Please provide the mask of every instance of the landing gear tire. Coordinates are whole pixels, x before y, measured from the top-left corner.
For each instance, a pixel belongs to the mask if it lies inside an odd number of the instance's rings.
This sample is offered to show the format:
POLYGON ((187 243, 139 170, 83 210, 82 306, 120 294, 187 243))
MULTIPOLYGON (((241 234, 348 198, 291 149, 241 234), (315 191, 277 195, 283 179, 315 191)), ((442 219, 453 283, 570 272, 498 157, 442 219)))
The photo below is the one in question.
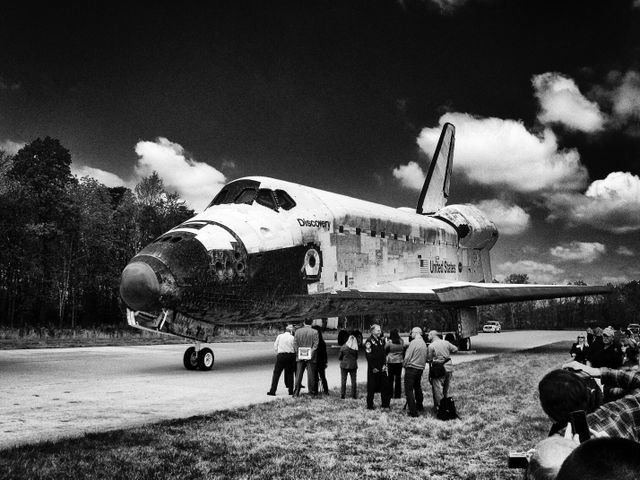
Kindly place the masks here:
POLYGON ((460 350, 465 351, 469 351, 471 348, 471 339, 468 337, 460 340, 460 350))
POLYGON ((207 371, 212 369, 214 362, 214 356, 213 351, 209 348, 202 348, 197 356, 197 365, 200 370, 207 371))
POLYGON ((195 347, 192 346, 187 349, 184 354, 183 359, 183 364, 187 370, 196 370, 198 367, 198 354, 196 351, 195 347))

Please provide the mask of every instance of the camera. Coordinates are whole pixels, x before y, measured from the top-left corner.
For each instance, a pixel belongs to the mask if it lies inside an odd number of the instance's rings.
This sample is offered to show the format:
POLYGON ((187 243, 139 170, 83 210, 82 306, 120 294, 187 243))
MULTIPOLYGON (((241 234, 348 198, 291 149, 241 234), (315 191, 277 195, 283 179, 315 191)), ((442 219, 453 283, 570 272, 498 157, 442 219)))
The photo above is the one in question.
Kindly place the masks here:
POLYGON ((515 451, 513 452, 509 452, 508 461, 508 468, 512 468, 527 469, 529 462, 529 455, 524 451, 515 451))

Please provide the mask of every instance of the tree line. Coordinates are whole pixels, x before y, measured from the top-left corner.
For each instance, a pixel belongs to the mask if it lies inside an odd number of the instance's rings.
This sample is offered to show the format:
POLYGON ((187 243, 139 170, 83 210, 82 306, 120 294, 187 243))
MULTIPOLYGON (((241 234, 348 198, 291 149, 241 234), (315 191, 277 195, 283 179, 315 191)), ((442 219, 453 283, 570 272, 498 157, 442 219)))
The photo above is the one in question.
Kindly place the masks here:
MULTIPOLYGON (((124 187, 109 188, 90 177, 76 178, 70 173, 71 155, 55 138, 36 139, 12 156, 0 150, 0 326, 17 328, 45 326, 59 328, 93 327, 122 323, 123 309, 119 297, 120 274, 131 257, 165 231, 189 218, 194 214, 175 193, 167 192, 156 171, 144 178, 132 189, 124 187)), ((484 307, 480 308, 480 320, 500 320, 506 328, 544 328, 581 327, 587 322, 624 325, 640 321, 640 282, 634 281, 614 287, 613 295, 525 302, 484 307)), ((405 323, 420 324, 416 316, 398 315, 383 319, 399 328, 405 323)), ((506 281, 512 283, 528 283, 528 276, 514 273, 506 281)))
POLYGON ((142 179, 133 190, 125 187, 108 188, 91 177, 76 178, 70 173, 71 155, 55 138, 36 139, 12 156, 0 151, 0 325, 7 327, 44 326, 60 328, 90 327, 118 323, 123 317, 118 292, 120 275, 129 260, 136 252, 163 232, 189 218, 194 214, 175 193, 167 192, 160 177, 155 173, 142 179))

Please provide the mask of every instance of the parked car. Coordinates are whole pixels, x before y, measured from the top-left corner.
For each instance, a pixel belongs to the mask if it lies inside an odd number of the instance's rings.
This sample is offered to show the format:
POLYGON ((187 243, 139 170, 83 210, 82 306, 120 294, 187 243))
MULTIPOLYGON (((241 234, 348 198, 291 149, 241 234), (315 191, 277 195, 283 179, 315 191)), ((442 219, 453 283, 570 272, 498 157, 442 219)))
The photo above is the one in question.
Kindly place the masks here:
POLYGON ((500 322, 496 321, 488 321, 483 327, 483 332, 488 333, 500 333, 501 331, 501 326, 500 322))

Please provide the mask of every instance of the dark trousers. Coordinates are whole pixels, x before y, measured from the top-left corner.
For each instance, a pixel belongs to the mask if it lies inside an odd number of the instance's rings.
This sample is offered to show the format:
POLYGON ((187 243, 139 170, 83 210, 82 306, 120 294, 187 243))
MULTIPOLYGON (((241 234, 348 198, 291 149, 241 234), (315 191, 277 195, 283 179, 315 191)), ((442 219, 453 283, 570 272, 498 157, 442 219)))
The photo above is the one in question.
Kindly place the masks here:
POLYGON ((349 369, 341 368, 341 397, 344 398, 346 394, 346 390, 347 374, 349 374, 351 381, 351 393, 353 398, 357 398, 357 369, 349 369))
POLYGON ((389 378, 390 385, 393 390, 393 398, 401 398, 401 392, 402 363, 387 363, 389 378))
POLYGON ((284 382, 289 394, 293 394, 294 382, 294 374, 296 367, 296 357, 295 353, 277 353, 276 362, 274 368, 270 392, 275 394, 281 374, 284 369, 284 382))
POLYGON ((367 408, 373 408, 373 402, 375 393, 380 391, 381 397, 381 405, 384 409, 390 406, 390 401, 391 393, 387 373, 382 371, 375 373, 371 371, 368 371, 367 380, 367 408))
POLYGON ((294 391, 294 395, 299 396, 300 391, 302 382, 302 378, 306 368, 307 374, 307 381, 309 393, 315 395, 317 394, 316 371, 316 362, 309 360, 298 360, 297 363, 295 385, 294 391))
POLYGON ((317 365, 316 368, 317 372, 316 385, 318 385, 318 391, 320 383, 322 385, 322 389, 324 393, 328 393, 329 392, 327 379, 326 378, 326 366, 321 366, 317 365))
POLYGON ((423 370, 409 367, 405 368, 405 377, 404 381, 405 387, 405 392, 409 414, 413 416, 417 415, 417 411, 423 411, 423 394, 421 386, 421 381, 423 370))

